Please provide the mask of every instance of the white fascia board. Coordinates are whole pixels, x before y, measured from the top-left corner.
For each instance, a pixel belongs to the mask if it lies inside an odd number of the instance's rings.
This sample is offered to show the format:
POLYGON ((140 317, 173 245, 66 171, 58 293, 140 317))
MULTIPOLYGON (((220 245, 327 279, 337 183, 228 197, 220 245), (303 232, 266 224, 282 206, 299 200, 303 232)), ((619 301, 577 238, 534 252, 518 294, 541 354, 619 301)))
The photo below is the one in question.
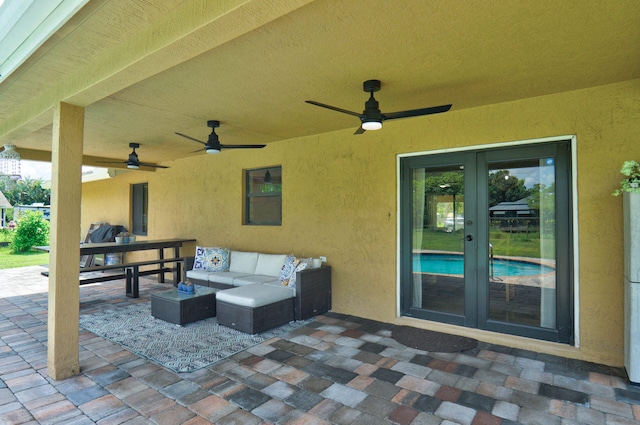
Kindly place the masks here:
POLYGON ((0 9, 0 83, 21 65, 48 39, 70 19, 81 8, 90 0, 5 0, 0 9))

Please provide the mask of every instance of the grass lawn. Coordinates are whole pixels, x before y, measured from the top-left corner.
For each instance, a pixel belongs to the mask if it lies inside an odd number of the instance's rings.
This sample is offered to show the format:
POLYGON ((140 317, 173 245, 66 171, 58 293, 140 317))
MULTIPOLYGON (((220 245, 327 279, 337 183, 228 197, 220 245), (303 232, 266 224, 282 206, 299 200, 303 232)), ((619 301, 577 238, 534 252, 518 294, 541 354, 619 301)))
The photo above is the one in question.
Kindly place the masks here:
POLYGON ((21 267, 37 265, 49 264, 49 253, 40 251, 33 250, 29 252, 21 254, 12 254, 9 247, 0 247, 0 269, 16 268, 21 267))
MULTIPOLYGON (((555 258, 555 247, 553 239, 541 239, 539 232, 525 233, 510 233, 492 229, 490 239, 493 246, 495 255, 539 258, 542 252, 546 257, 555 258)), ((460 231, 449 233, 442 231, 434 231, 424 229, 422 236, 422 249, 427 249, 457 252, 462 252, 464 248, 464 233, 460 231)), ((417 231, 414 236, 414 240, 419 238, 417 231)))

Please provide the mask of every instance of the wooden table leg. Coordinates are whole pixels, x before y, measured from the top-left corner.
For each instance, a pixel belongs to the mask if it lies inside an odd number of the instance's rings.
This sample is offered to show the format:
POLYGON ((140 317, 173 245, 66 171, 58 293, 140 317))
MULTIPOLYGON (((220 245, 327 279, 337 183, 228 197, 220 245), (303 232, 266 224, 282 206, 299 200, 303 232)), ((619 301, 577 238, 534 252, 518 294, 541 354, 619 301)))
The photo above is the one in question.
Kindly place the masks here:
POLYGON ((133 282, 132 286, 133 292, 133 298, 139 298, 139 267, 135 265, 133 272, 133 282))
MULTIPOLYGON (((174 268, 173 273, 173 282, 174 286, 177 286, 178 282, 182 282, 182 275, 181 262, 177 261, 174 268)), ((179 251, 180 251, 179 247, 175 247, 174 250, 174 258, 179 258, 179 251)))
MULTIPOLYGON (((163 272, 160 272, 158 275, 158 282, 161 283, 165 283, 165 277, 163 272)), ((158 251, 159 258, 160 260, 164 259, 164 248, 160 248, 158 251)), ((164 263, 160 262, 159 267, 160 265, 160 270, 164 269, 164 263)))
POLYGON ((139 266, 130 267, 126 268, 126 296, 130 298, 139 298, 139 266))
POLYGON ((133 293, 132 274, 132 270, 131 268, 127 268, 125 269, 126 279, 126 296, 130 298, 133 298, 133 293))

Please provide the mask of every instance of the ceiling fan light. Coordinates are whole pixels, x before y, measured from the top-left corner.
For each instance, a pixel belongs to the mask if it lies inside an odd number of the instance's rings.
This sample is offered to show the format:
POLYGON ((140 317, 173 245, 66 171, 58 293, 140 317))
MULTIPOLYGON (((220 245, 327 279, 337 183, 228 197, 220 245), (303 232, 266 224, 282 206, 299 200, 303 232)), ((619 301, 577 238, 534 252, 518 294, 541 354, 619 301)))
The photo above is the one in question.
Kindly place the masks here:
POLYGON ((374 130, 378 130, 382 128, 382 122, 380 121, 366 121, 362 123, 362 128, 365 130, 369 131, 374 130))
POLYGON ((221 152, 220 149, 210 148, 206 148, 206 153, 209 154, 219 154, 221 152))
POLYGON ((135 164, 127 164, 127 168, 130 169, 139 169, 139 166, 135 164))

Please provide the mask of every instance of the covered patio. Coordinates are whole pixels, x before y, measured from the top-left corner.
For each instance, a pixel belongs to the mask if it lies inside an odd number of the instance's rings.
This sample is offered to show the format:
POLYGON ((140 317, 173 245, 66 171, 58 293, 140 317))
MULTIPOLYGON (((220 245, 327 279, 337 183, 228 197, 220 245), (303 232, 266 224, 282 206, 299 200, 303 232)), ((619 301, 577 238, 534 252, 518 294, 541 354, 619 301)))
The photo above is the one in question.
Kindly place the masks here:
MULTIPOLYGON (((188 373, 174 373, 103 338, 81 328, 79 342, 81 374, 57 381, 47 374, 47 280, 40 275, 41 267, 0 270, 0 422, 15 424, 39 423, 56 424, 233 424, 394 424, 415 425, 447 423, 472 424, 558 424, 562 423, 629 424, 640 422, 640 392, 627 384, 623 369, 480 342, 478 348, 458 353, 433 353, 403 347, 389 337, 394 326, 353 316, 332 313, 319 317, 296 331, 255 346, 211 366, 188 373)), ((80 291, 81 314, 131 303, 122 293, 122 281, 83 286, 80 291)), ((151 292, 167 287, 149 279, 144 283, 139 302, 148 302, 151 292)))

